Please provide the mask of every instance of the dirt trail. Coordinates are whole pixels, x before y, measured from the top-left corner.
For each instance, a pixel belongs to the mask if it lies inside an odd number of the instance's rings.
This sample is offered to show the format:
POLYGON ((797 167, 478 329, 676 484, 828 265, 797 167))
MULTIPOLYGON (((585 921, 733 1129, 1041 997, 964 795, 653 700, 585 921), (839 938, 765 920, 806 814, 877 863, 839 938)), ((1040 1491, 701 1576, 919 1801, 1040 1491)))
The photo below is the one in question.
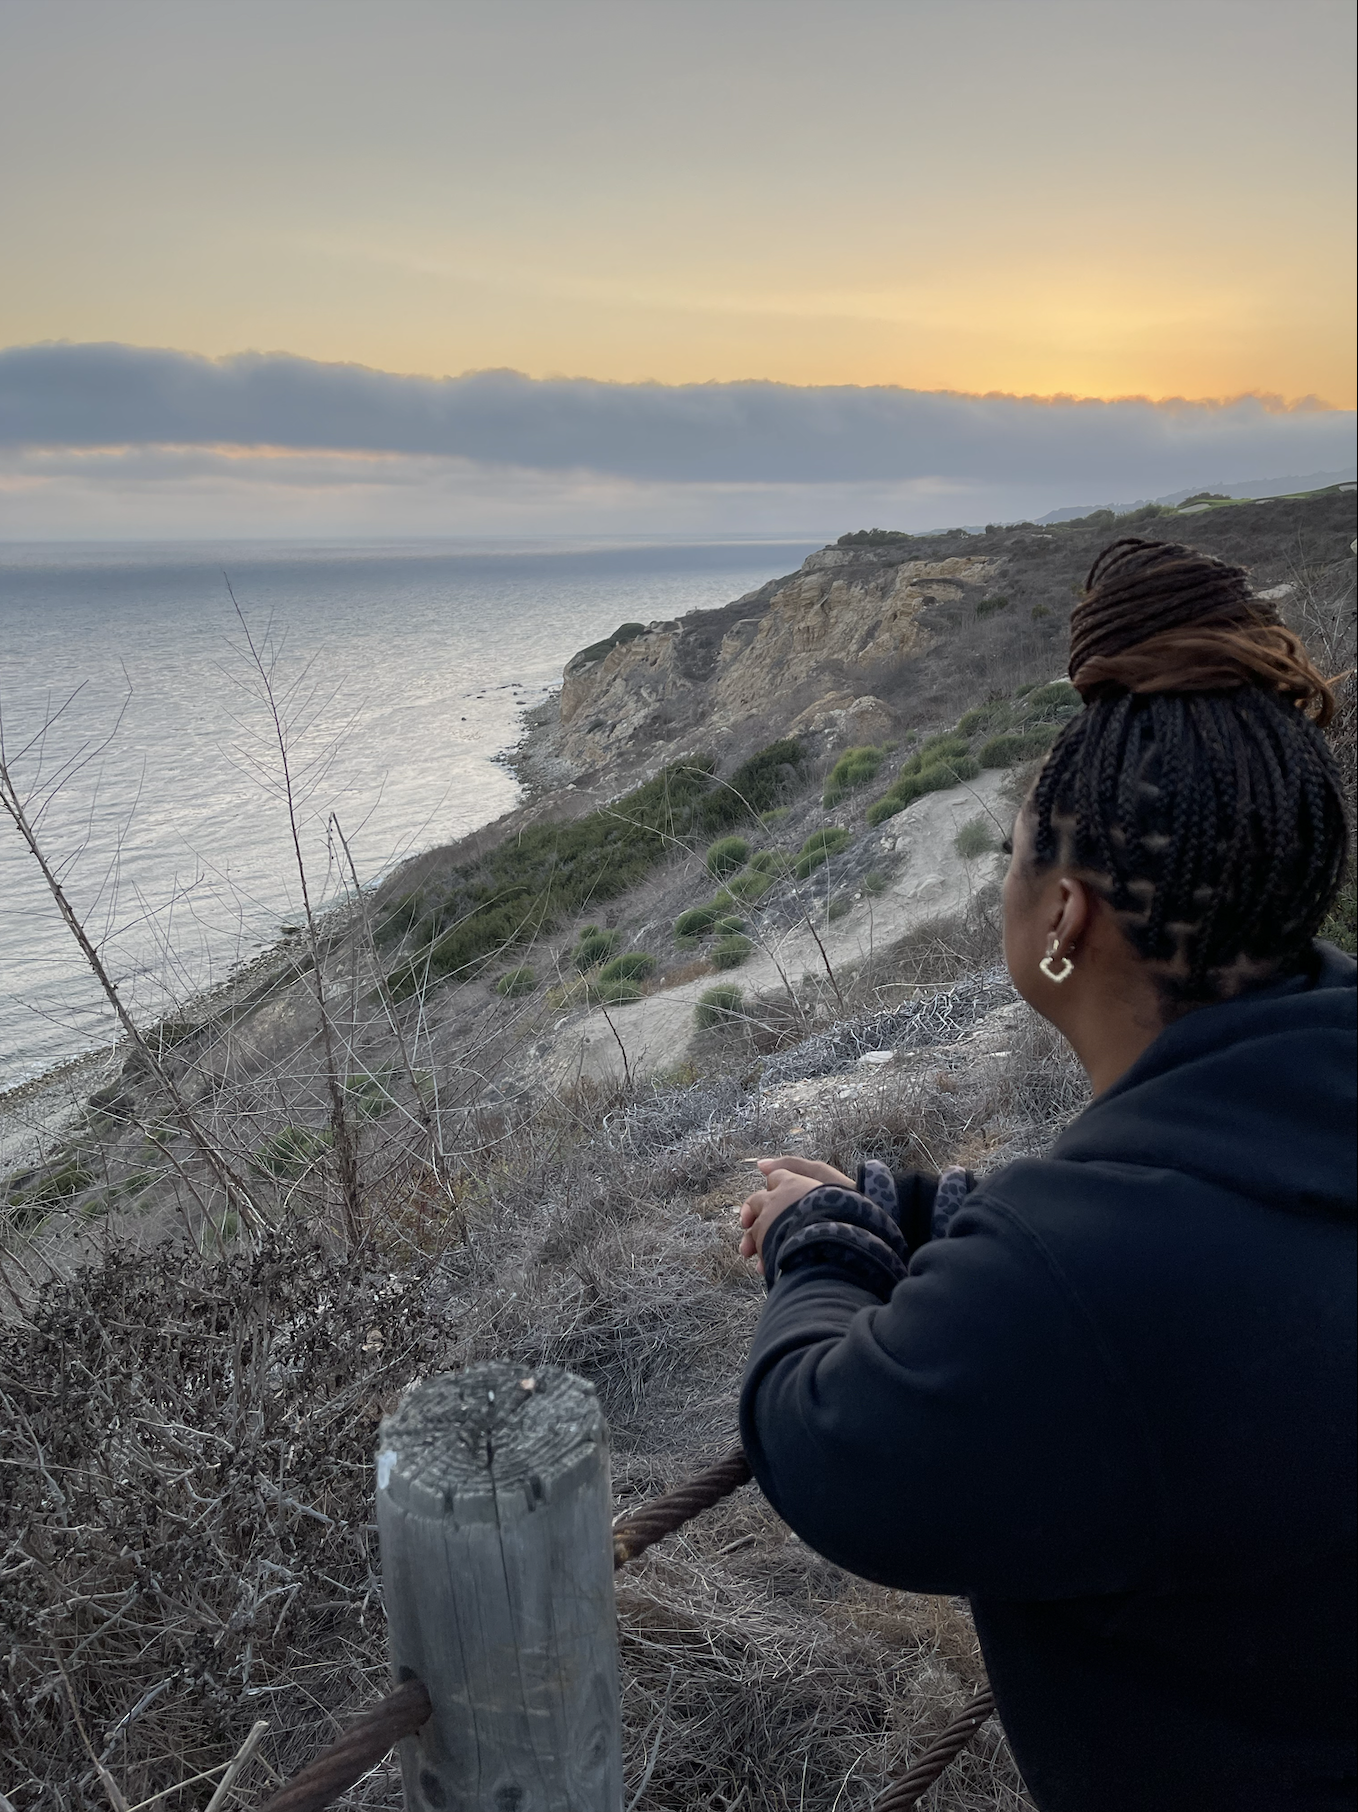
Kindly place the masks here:
MULTIPOLYGON (((958 914, 995 871, 995 855, 966 860, 953 847, 960 826, 979 815, 992 819, 996 844, 1009 832, 1012 809, 1000 798, 1008 773, 991 769, 965 785, 926 796, 867 836, 880 840, 884 857, 896 861, 886 890, 875 897, 862 892, 844 917, 827 923, 823 902, 814 928, 835 973, 857 966, 928 919, 958 914)), ((595 1010, 560 1029, 545 1065, 557 1081, 581 1076, 598 1080, 621 1078, 624 1058, 633 1077, 682 1060, 695 1034, 694 1007, 715 979, 709 973, 625 1006, 595 1010)), ((748 927, 758 946, 747 962, 727 976, 747 997, 795 988, 804 974, 825 975, 825 965, 815 937, 804 921, 784 931, 763 930, 757 917, 748 927)))

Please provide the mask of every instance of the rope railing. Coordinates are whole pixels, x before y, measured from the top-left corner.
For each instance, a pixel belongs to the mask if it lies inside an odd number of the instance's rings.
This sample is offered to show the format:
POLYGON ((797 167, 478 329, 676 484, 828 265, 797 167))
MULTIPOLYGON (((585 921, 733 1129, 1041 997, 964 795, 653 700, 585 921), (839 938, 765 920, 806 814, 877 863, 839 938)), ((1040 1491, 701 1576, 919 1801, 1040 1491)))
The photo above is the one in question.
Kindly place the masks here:
MULTIPOLYGON (((407 1680, 364 1712, 331 1744, 264 1802, 257 1812, 323 1812, 403 1739, 419 1730, 434 1712, 427 1689, 419 1680, 407 1680)), ((749 1482, 753 1474, 743 1449, 737 1445, 718 1461, 678 1487, 619 1515, 613 1523, 614 1567, 619 1569, 749 1482)), ((971 1703, 875 1801, 871 1812, 911 1812, 957 1756, 968 1747, 996 1707, 988 1686, 976 1694, 971 1703)))

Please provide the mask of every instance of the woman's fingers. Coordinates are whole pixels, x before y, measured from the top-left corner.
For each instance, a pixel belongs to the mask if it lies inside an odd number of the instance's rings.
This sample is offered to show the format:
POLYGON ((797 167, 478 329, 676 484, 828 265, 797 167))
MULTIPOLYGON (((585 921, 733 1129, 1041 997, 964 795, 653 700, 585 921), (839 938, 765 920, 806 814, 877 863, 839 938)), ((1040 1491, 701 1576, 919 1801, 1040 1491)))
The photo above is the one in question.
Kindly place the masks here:
POLYGON ((743 1232, 740 1244, 741 1256, 752 1257, 762 1253, 762 1245, 769 1228, 781 1213, 819 1185, 822 1179, 775 1168, 768 1173, 766 1189, 753 1193, 741 1207, 739 1217, 743 1232))
POLYGON ((766 1186, 752 1193, 740 1207, 739 1220, 742 1230, 739 1252, 746 1258, 758 1257, 762 1270, 762 1245, 769 1228, 780 1215, 813 1189, 826 1183, 853 1189, 854 1181, 829 1164, 792 1155, 755 1159, 766 1186))
POLYGON ((757 1166, 766 1178, 774 1171, 784 1171, 794 1175, 809 1178, 818 1183, 834 1184, 843 1187, 854 1188, 854 1180, 827 1163, 791 1155, 756 1159, 757 1166))

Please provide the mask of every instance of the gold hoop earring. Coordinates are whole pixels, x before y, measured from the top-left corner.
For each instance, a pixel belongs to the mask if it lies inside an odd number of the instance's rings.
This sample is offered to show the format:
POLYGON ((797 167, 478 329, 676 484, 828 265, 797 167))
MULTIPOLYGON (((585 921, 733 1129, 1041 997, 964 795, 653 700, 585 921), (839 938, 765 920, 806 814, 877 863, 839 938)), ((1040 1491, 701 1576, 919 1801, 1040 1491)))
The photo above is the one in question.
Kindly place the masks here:
POLYGON ((1039 963, 1040 970, 1050 981, 1057 985, 1064 983, 1072 973, 1075 965, 1069 957, 1062 957, 1059 970, 1053 965, 1060 948, 1059 939, 1053 938, 1049 950, 1039 963))

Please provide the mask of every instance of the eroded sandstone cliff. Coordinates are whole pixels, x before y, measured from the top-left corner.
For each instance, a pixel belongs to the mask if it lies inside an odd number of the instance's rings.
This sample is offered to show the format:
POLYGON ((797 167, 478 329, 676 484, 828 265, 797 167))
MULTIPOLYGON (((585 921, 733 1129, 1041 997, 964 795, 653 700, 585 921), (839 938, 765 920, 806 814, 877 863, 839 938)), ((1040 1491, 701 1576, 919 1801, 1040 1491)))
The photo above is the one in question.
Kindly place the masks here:
POLYGON ((622 764, 643 753, 649 762, 660 763, 700 731, 711 744, 743 744, 775 720, 789 731, 821 733, 832 743, 881 740, 900 730, 901 691, 909 666, 935 644, 939 632, 928 621, 930 606, 983 601, 997 562, 980 553, 904 560, 898 551, 831 547, 810 556, 800 571, 718 611, 699 611, 680 621, 658 622, 600 655, 588 650, 566 666, 556 724, 549 729, 550 752, 577 774, 622 764))

